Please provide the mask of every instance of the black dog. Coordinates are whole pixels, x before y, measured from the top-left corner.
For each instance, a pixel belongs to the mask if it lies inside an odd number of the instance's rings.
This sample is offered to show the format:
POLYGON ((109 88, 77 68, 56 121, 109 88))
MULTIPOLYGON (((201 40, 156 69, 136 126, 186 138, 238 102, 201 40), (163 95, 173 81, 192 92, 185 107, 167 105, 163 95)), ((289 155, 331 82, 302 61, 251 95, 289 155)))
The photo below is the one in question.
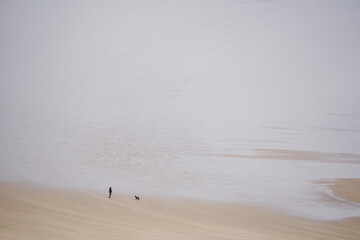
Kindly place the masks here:
POLYGON ((141 199, 137 196, 135 196, 135 200, 139 200, 141 199))

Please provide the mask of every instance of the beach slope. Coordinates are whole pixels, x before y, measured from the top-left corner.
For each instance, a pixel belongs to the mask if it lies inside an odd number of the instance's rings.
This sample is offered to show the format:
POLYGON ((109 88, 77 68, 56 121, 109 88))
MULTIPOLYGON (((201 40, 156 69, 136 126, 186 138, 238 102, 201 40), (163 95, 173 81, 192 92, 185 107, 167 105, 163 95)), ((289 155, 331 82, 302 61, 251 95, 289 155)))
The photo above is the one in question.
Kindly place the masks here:
POLYGON ((102 193, 82 190, 59 190, 21 184, 0 183, 0 239, 85 239, 180 239, 207 239, 303 239, 360 239, 360 222, 359 218, 346 219, 341 221, 317 221, 299 218, 279 213, 272 209, 265 209, 260 207, 231 204, 173 199, 151 198, 143 195, 140 201, 135 201, 132 196, 118 195, 114 193, 113 197, 109 199, 106 192, 102 193))

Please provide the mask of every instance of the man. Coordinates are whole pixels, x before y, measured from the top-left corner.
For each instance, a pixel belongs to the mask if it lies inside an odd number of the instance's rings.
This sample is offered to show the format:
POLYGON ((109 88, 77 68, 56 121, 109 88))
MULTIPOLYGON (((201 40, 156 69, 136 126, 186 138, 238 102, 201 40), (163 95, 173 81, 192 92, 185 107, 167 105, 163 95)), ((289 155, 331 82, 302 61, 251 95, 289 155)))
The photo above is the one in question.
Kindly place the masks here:
POLYGON ((112 188, 110 186, 109 188, 109 198, 111 198, 112 192, 112 188))

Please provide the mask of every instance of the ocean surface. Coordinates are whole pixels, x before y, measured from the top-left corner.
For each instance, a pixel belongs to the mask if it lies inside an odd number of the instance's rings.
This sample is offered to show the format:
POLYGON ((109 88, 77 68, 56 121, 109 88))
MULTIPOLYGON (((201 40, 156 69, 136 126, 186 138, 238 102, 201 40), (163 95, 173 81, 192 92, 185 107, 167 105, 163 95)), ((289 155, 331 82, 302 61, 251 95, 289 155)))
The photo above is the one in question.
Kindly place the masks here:
POLYGON ((261 204, 280 208, 295 215, 330 220, 360 215, 360 205, 338 198, 334 201, 328 200, 335 197, 326 185, 316 181, 341 178, 360 178, 360 2, 348 0, 340 1, 240 1, 236 0, 184 1, 140 0, 128 1, 18 1, 0 2, 0 181, 27 181, 56 187, 97 189, 106 192, 110 185, 117 192, 140 196, 153 195, 261 204))

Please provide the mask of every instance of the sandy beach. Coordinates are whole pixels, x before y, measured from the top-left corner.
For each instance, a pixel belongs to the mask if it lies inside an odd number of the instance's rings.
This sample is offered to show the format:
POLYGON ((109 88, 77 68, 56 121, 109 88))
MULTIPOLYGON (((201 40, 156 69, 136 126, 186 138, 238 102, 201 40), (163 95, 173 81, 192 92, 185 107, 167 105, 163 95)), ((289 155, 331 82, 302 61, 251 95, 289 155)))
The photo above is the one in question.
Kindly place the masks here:
POLYGON ((108 198, 106 190, 102 193, 85 190, 74 190, 52 189, 24 184, 0 183, 0 239, 7 239, 356 239, 360 239, 359 218, 351 218, 338 221, 317 221, 290 216, 279 212, 274 209, 235 204, 175 199, 167 199, 142 196, 140 201, 135 201, 131 195, 118 195, 115 190, 111 199, 108 198))

